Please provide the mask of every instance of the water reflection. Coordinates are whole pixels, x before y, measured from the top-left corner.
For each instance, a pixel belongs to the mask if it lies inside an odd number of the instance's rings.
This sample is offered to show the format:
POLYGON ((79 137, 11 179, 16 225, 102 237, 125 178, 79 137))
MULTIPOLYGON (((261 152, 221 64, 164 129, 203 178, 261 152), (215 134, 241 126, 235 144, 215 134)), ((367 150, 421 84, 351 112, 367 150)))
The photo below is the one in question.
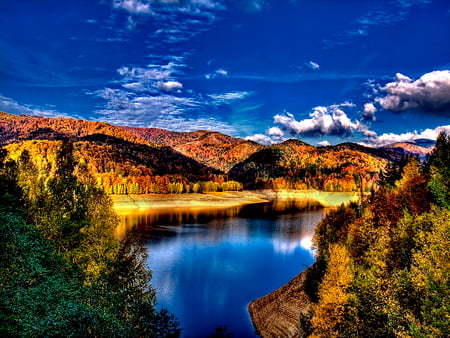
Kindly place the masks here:
POLYGON ((133 227, 146 236, 149 255, 148 263, 153 271, 152 285, 157 289, 159 303, 177 316, 182 324, 184 337, 205 337, 214 332, 215 326, 224 325, 237 337, 255 337, 246 308, 249 302, 270 292, 283 285, 313 262, 314 258, 309 245, 315 226, 323 216, 325 212, 318 203, 306 200, 291 200, 223 209, 187 209, 155 210, 122 217, 122 232, 133 227))
MULTIPOLYGON (((250 218, 259 218, 257 217, 272 218, 283 213, 293 213, 318 210, 322 209, 321 204, 314 200, 302 199, 285 199, 281 200, 274 200, 266 203, 262 203, 240 206, 221 208, 214 207, 210 208, 202 207, 156 208, 154 209, 145 209, 139 212, 124 215, 120 215, 120 224, 117 228, 115 234, 116 238, 123 238, 128 230, 137 229, 140 234, 149 235, 153 238, 158 236, 169 236, 175 233, 182 233, 198 231, 197 227, 204 226, 206 223, 210 227, 216 228, 224 225, 220 222, 212 222, 215 220, 220 220, 233 217, 250 218)), ((289 232, 289 229, 278 229, 284 232, 289 232)))

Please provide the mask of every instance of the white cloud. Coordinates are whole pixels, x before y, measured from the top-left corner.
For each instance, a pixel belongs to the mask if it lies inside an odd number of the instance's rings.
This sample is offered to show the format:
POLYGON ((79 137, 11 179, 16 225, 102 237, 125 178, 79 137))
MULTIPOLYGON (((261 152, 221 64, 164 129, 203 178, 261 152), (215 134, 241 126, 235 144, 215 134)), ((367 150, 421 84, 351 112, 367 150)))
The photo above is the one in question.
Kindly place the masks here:
POLYGON ((284 136, 284 132, 278 127, 271 127, 268 131, 268 135, 269 135, 276 138, 282 138, 284 136))
POLYGON ((113 7, 122 9, 132 14, 152 14, 151 6, 150 5, 151 1, 143 0, 113 0, 113 7))
POLYGON ((413 142, 418 139, 426 139, 435 140, 440 132, 444 131, 449 134, 450 132, 450 124, 445 126, 440 126, 436 128, 432 129, 428 128, 420 132, 415 131, 398 134, 392 133, 384 133, 378 136, 376 135, 373 137, 366 140, 367 141, 366 145, 379 147, 388 145, 393 143, 404 142, 413 142))
POLYGON ((232 92, 217 94, 209 94, 208 96, 216 102, 216 103, 221 104, 225 104, 230 103, 234 101, 243 99, 251 95, 251 93, 250 92, 240 91, 236 91, 232 92))
POLYGON ((185 65, 182 58, 174 57, 169 62, 160 64, 150 64, 144 67, 128 66, 124 66, 117 69, 117 72, 121 78, 118 82, 125 88, 134 92, 147 92, 155 94, 161 91, 179 91, 183 87, 182 83, 176 80, 176 77, 183 75, 182 69, 185 65))
POLYGON ((148 124, 148 127, 158 128, 184 132, 189 131, 203 130, 218 131, 225 134, 230 135, 237 135, 237 130, 232 126, 225 122, 220 120, 213 117, 208 117, 188 118, 181 115, 168 115, 162 115, 148 124))
POLYGON ((395 81, 388 83, 380 89, 389 94, 385 96, 377 98, 378 103, 385 109, 399 112, 411 109, 427 112, 436 113, 446 113, 450 116, 450 70, 444 70, 440 71, 435 71, 425 74, 415 81, 407 76, 398 73, 395 78, 395 81))
POLYGON ((362 114, 363 120, 369 121, 373 121, 376 120, 375 114, 377 111, 377 109, 373 103, 368 103, 364 104, 364 109, 362 114))
POLYGON ((228 75, 228 71, 222 68, 220 68, 211 73, 206 74, 205 77, 207 79, 212 79, 220 77, 227 77, 228 75))
POLYGON ((339 105, 335 105, 328 107, 322 107, 324 106, 315 107, 310 115, 310 118, 299 121, 296 120, 293 114, 287 113, 283 115, 278 114, 274 116, 274 123, 282 125, 282 129, 293 135, 312 136, 329 135, 342 136, 342 137, 351 135, 356 131, 361 131, 361 124, 357 121, 351 121, 345 112, 341 109, 339 105))
POLYGON ((159 82, 158 84, 158 88, 160 88, 160 89, 168 92, 171 91, 178 91, 182 89, 183 87, 182 83, 181 83, 177 81, 168 81, 164 82, 159 82))
POLYGON ((27 115, 36 115, 48 117, 61 117, 59 116, 67 117, 67 114, 62 114, 56 110, 47 108, 21 104, 14 100, 10 98, 0 95, 0 111, 13 114, 20 115, 24 114, 27 115))
POLYGON ((318 63, 311 61, 307 62, 305 62, 306 67, 308 67, 310 69, 314 70, 318 70, 320 69, 320 65, 318 63))
POLYGON ((325 140, 315 143, 319 146, 330 146, 330 145, 329 141, 325 140))
POLYGON ((273 144, 273 143, 272 139, 268 136, 263 134, 256 134, 254 135, 245 137, 246 140, 250 140, 263 145, 269 145, 273 144))

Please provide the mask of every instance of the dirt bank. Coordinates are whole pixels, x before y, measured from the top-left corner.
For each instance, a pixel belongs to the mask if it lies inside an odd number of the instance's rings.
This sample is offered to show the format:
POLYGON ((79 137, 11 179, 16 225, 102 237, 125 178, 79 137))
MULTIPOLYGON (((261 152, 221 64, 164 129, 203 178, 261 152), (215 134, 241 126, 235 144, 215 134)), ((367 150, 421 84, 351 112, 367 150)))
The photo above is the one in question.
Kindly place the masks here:
POLYGON ((265 296, 255 300, 249 304, 248 309, 250 316, 256 331, 261 337, 284 337, 288 338, 295 337, 301 337, 303 332, 299 325, 300 313, 307 313, 310 305, 310 301, 304 290, 304 282, 308 269, 295 277, 288 283, 280 288, 265 296))

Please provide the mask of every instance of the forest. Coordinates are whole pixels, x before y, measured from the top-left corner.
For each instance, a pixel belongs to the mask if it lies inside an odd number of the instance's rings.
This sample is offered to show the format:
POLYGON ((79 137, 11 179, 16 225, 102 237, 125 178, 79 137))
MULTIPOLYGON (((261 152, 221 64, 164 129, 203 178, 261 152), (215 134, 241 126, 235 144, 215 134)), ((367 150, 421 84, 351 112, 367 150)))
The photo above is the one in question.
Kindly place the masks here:
POLYGON ((74 144, 68 140, 57 143, 51 168, 45 175, 36 168, 28 151, 23 150, 17 160, 12 160, 5 149, 0 149, 0 249, 2 256, 0 263, 0 335, 11 337, 29 337, 34 336, 57 337, 140 337, 144 336, 165 337, 178 337, 181 331, 176 319, 165 310, 157 310, 155 291, 150 285, 151 273, 145 266, 146 254, 138 238, 131 234, 121 241, 113 239, 113 231, 118 221, 113 209, 111 200, 97 185, 95 179, 86 172, 81 175, 75 175, 79 168, 74 156, 74 144))
POLYGON ((423 163, 413 156, 404 161, 390 164, 383 173, 379 189, 361 203, 341 207, 329 213, 317 226, 313 240, 317 255, 317 262, 309 269, 305 286, 312 303, 308 310, 301 314, 299 321, 304 336, 317 337, 450 337, 450 266, 448 258, 450 254, 450 137, 442 132, 437 139, 436 146, 428 160, 423 163))
POLYGON ((6 148, 11 159, 17 160, 23 151, 27 150, 34 165, 42 176, 53 165, 55 150, 63 138, 74 142, 74 156, 77 161, 75 176, 88 172, 96 181, 96 186, 108 194, 188 193, 197 192, 237 191, 244 189, 285 189, 369 192, 376 186, 380 172, 388 163, 401 157, 399 152, 370 148, 350 143, 327 147, 316 147, 294 139, 270 146, 263 146, 250 141, 231 137, 217 132, 201 131, 183 133, 151 128, 119 127, 105 123, 63 118, 47 118, 31 116, 18 116, 0 112, 0 144, 6 148))

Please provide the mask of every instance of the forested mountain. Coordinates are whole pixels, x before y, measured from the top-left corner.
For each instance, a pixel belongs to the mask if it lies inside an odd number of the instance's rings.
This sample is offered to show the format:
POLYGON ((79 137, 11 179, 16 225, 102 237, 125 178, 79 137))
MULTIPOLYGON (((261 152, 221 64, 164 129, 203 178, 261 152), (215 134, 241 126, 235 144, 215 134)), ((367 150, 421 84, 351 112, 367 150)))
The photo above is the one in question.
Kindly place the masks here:
POLYGON ((0 145, 18 142, 24 140, 57 140, 66 139, 75 140, 90 135, 106 135, 118 138, 134 143, 151 145, 151 143, 140 137, 134 134, 127 132, 121 128, 104 122, 98 122, 69 118, 50 118, 38 116, 23 115, 21 116, 0 112, 0 145))
POLYGON ((433 149, 435 142, 428 140, 419 140, 416 142, 400 142, 387 145, 380 149, 386 150, 390 150, 400 154, 411 155, 417 156, 422 159, 426 159, 426 157, 430 155, 433 149))
POLYGON ((147 128, 121 127, 125 130, 140 136, 151 142, 161 145, 169 146, 183 154, 194 159, 203 164, 222 171, 227 172, 236 164, 246 159, 253 153, 265 147, 254 142, 232 137, 216 132, 201 130, 193 132, 173 132, 161 129, 147 128))
POLYGON ((161 193, 225 189, 230 190, 242 189, 240 185, 235 182, 227 182, 226 187, 224 177, 218 170, 206 166, 178 152, 167 146, 156 145, 141 137, 109 124, 98 122, 61 118, 44 118, 31 116, 18 116, 4 113, 0 113, 0 140, 9 152, 11 158, 16 159, 26 149, 37 170, 42 174, 51 169, 56 150, 61 140, 68 139, 75 142, 75 157, 79 160, 78 173, 86 170, 96 179, 99 186, 109 193, 161 193))
POLYGON ((176 132, 152 128, 119 127, 105 123, 64 118, 48 118, 32 116, 18 116, 0 112, 0 145, 7 147, 13 157, 17 158, 25 148, 39 170, 47 170, 43 164, 50 161, 52 151, 60 140, 67 139, 75 142, 75 155, 81 164, 97 181, 97 185, 109 193, 171 193, 232 190, 241 190, 244 183, 247 189, 262 188, 287 189, 317 189, 331 191, 370 191, 379 178, 379 174, 389 162, 400 159, 404 154, 391 149, 377 149, 349 143, 326 147, 314 147, 298 140, 288 140, 279 144, 268 146, 210 131, 176 132))
POLYGON ((385 158, 389 155, 381 151, 371 149, 356 145, 340 145, 333 147, 325 147, 317 148, 297 140, 287 140, 287 141, 265 148, 253 154, 246 160, 232 168, 229 173, 232 178, 246 183, 247 187, 272 188, 285 189, 289 188, 302 189, 318 189, 330 191, 369 191, 378 178, 378 173, 385 167, 388 162, 385 158))

